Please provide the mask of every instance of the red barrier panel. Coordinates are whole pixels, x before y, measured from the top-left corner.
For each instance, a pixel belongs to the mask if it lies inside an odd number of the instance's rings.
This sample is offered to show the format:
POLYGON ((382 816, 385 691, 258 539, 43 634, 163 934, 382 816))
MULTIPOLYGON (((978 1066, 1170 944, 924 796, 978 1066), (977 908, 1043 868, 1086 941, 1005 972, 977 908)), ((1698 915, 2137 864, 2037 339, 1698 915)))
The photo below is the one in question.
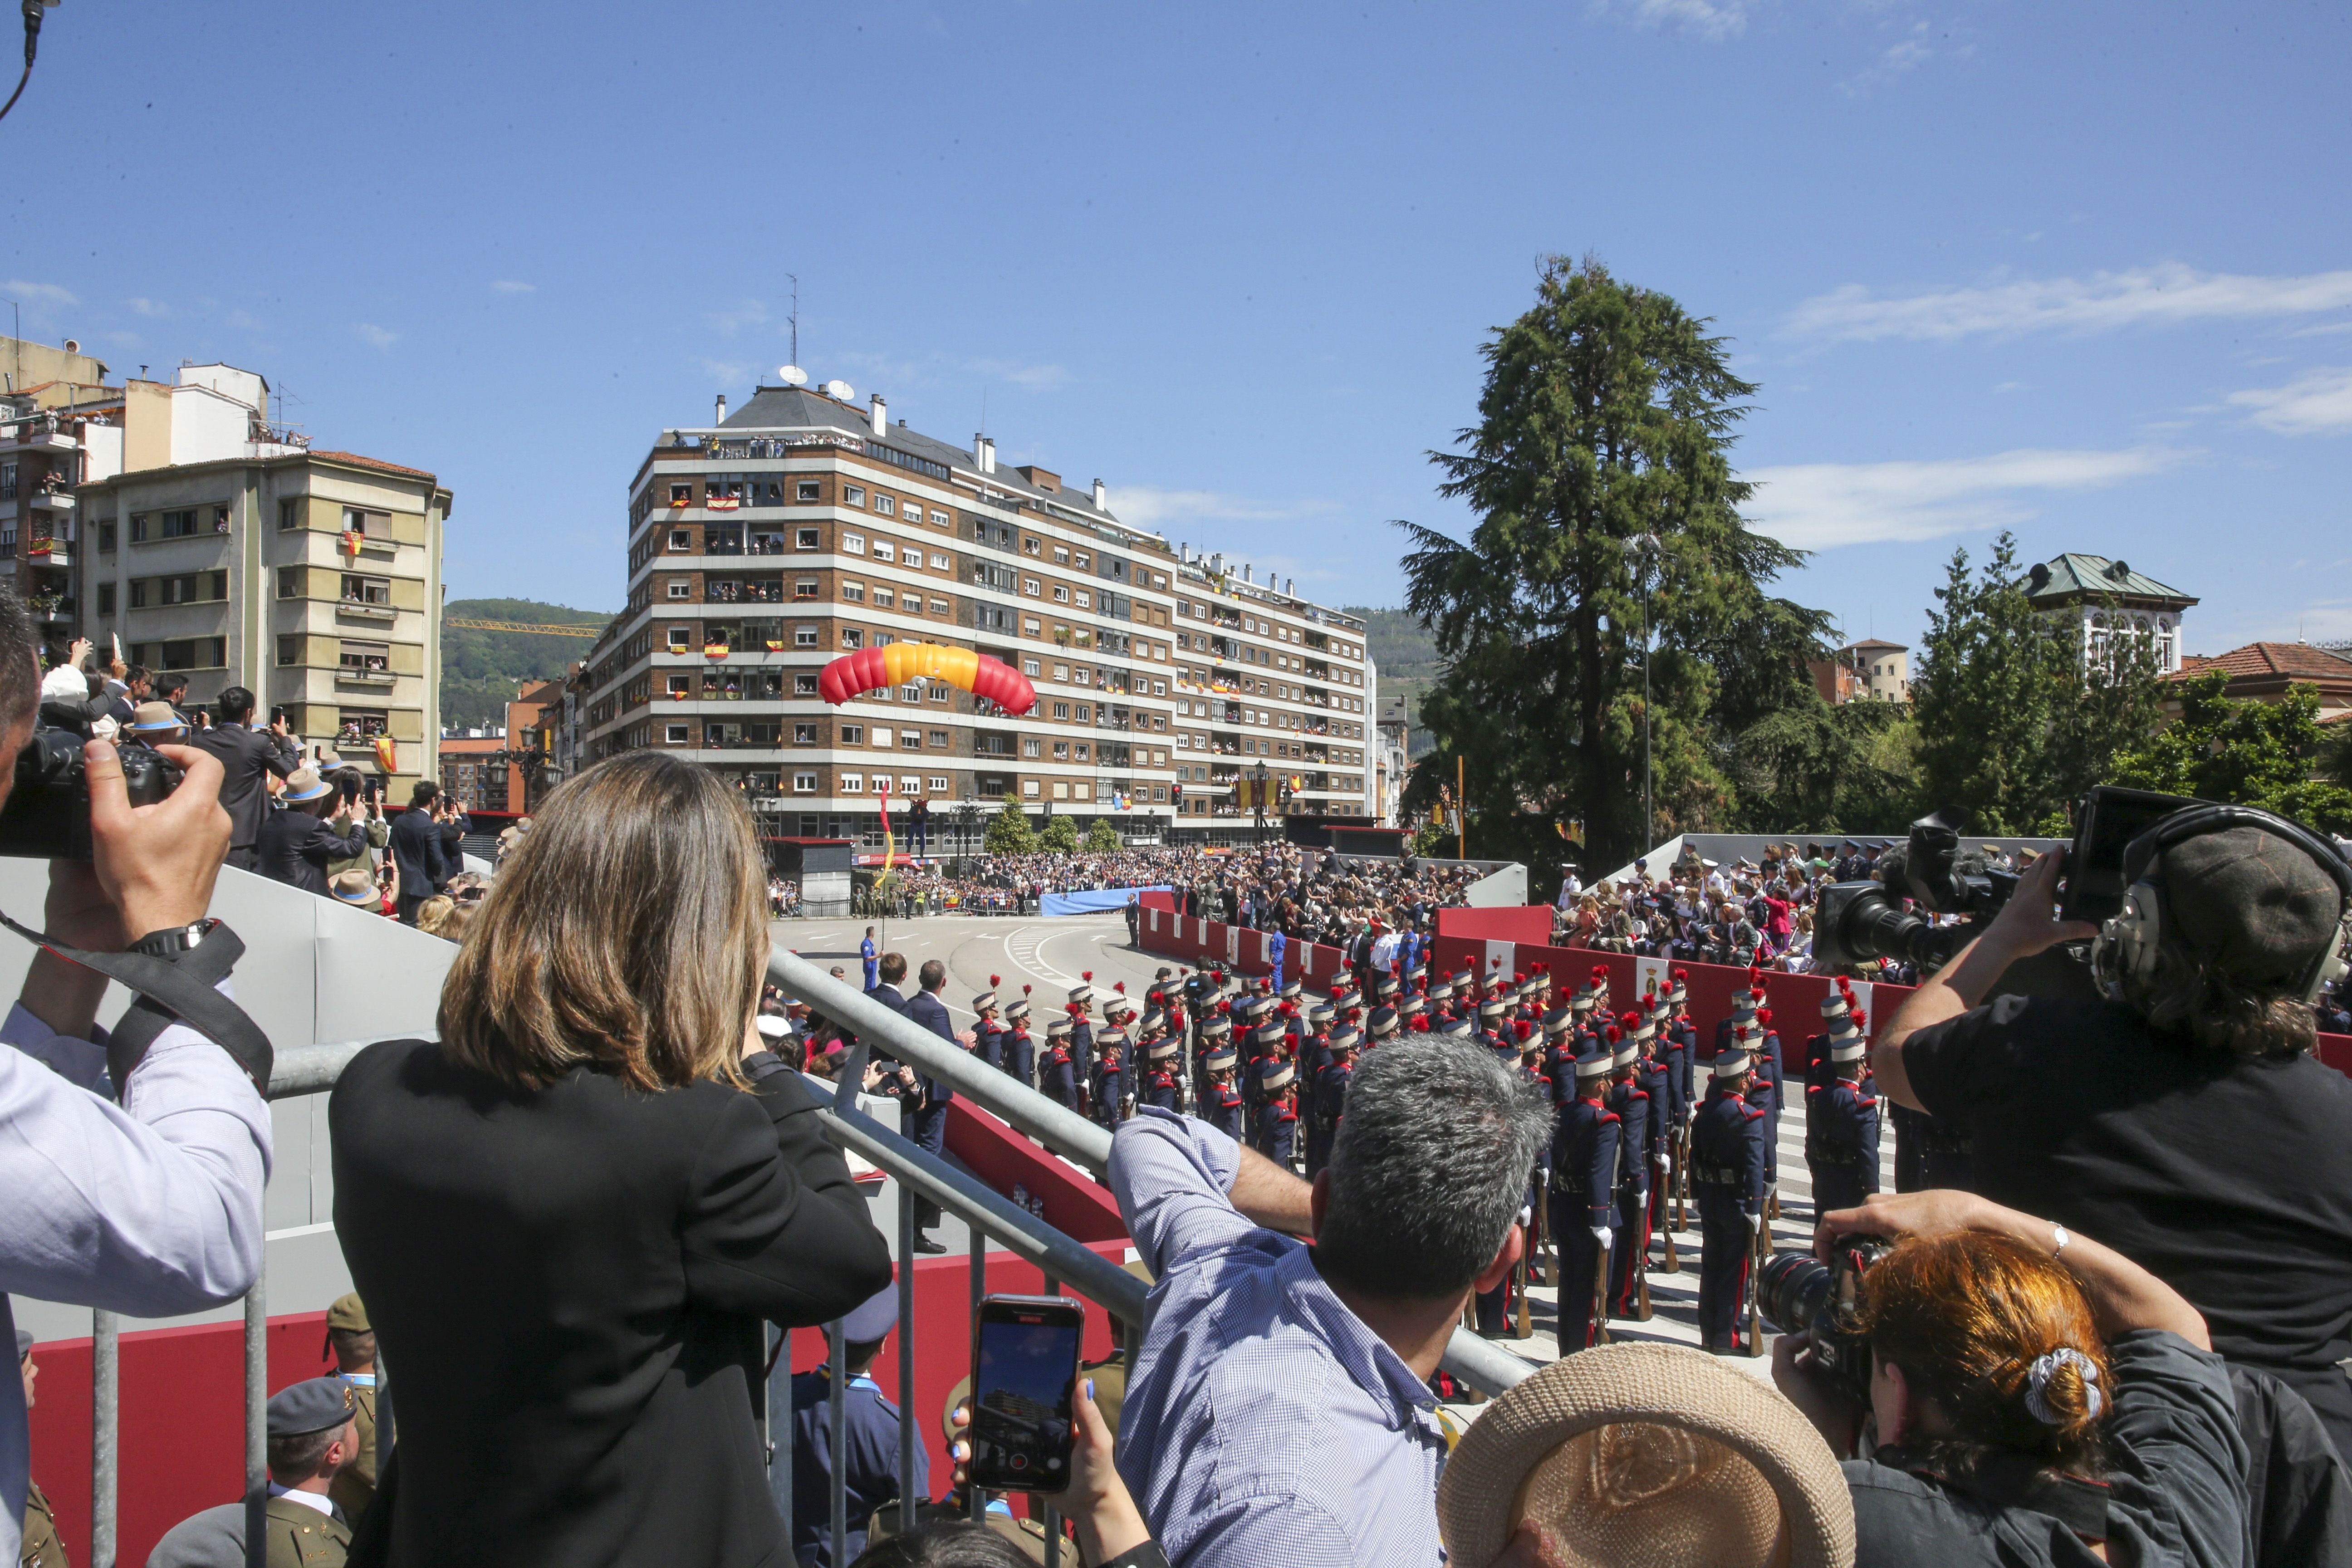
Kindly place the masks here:
POLYGON ((1488 908, 1446 908, 1437 910, 1437 935, 1484 941, 1502 941, 1530 944, 1548 943, 1553 932, 1553 910, 1548 905, 1488 908))
POLYGON ((1146 909, 1160 909, 1173 911, 1175 908, 1175 894, 1170 889, 1147 889, 1139 895, 1139 906, 1146 909))
POLYGON ((1123 1218, 1111 1194, 1084 1171, 1054 1156, 999 1119, 961 1097, 950 1103, 945 1142, 948 1149, 976 1176, 1001 1194, 1010 1195, 1016 1184, 1045 1203, 1045 1221, 1074 1238, 1087 1243, 1127 1241, 1123 1218))

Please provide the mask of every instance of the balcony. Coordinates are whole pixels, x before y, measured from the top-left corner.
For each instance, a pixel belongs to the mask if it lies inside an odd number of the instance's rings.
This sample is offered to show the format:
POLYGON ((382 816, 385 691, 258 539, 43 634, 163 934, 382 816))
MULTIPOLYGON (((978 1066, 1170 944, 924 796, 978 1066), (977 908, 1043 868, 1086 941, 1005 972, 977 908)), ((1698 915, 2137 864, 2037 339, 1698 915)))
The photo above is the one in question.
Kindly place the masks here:
POLYGON ((383 688, 387 688, 394 684, 395 677, 386 669, 339 666, 333 674, 337 684, 355 684, 383 688))
POLYGON ((11 425, 0 426, 0 450, 69 453, 79 449, 78 439, 58 429, 53 416, 42 415, 11 425))
POLYGON ((45 486, 31 490, 26 498, 29 506, 36 510, 71 512, 76 505, 76 498, 70 490, 45 486))
POLYGON ((68 568, 71 564, 71 542, 69 539, 40 536, 37 534, 26 541, 26 558, 31 564, 54 568, 68 568))
POLYGON ((66 595, 36 595, 27 602, 37 622, 44 624, 69 622, 77 613, 77 602, 73 597, 66 595))
POLYGON ((335 608, 339 615, 385 622, 394 621, 397 612, 389 605, 349 599, 337 601, 335 608))

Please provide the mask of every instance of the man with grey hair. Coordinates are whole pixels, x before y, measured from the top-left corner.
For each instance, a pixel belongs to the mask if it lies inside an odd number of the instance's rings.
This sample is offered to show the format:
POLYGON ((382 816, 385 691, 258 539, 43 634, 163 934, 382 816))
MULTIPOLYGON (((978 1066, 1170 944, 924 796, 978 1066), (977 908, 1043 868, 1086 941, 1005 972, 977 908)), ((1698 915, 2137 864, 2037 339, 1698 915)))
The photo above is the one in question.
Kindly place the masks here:
POLYGON ((1116 1131, 1108 1176, 1135 1244, 1153 1279, 1153 1321, 1128 1383, 1118 1442, 1119 1468, 1175 1568, 1439 1562, 1434 1494, 1446 1447, 1429 1381, 1472 1293, 1499 1282, 1521 1255, 1516 1219, 1538 1152, 1552 1132, 1553 1110, 1538 1089, 1476 1047, 1415 1034, 1370 1051, 1350 1081, 1329 1163, 1310 1185, 1202 1122, 1148 1107, 1116 1131))

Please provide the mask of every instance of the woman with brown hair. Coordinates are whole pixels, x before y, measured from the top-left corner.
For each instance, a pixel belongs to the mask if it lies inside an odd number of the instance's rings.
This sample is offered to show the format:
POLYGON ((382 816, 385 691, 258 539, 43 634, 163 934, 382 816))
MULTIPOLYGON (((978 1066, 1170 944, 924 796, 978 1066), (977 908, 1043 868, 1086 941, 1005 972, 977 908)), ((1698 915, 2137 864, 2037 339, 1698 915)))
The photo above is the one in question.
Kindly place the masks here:
POLYGON ((692 762, 643 751, 597 765, 555 792, 481 902, 444 984, 438 1041, 381 1042, 352 1060, 331 1099, 337 1232, 396 1383, 397 1442, 351 1561, 402 1564, 758 1564, 787 1555, 752 1414, 766 1349, 762 1320, 793 1327, 830 1321, 888 1284, 890 1259, 799 1078, 764 1050, 752 1023, 766 961, 765 875, 749 817, 730 789, 692 762))
POLYGON ((1775 1347, 1774 1382, 1811 1417, 1843 1459, 1856 1517, 1856 1568, 1899 1564, 2234 1564, 2245 1553, 2244 1447, 2228 1373, 2194 1308, 2154 1275, 2088 1237, 1960 1192, 1935 1191, 1881 1197, 1823 1216, 1816 1246, 1826 1254, 1839 1238, 1881 1237, 1895 1244, 1861 1274, 1859 1328, 1869 1342, 1869 1410, 1853 1406, 1813 1373, 1804 1334, 1785 1335, 1775 1347))

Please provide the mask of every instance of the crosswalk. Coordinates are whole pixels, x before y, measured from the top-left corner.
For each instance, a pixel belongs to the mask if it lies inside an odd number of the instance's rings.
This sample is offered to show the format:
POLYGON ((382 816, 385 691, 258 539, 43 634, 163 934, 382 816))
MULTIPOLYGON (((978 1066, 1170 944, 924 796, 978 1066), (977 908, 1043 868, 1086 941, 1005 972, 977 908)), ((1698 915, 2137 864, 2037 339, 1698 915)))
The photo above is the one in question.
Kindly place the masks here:
MULTIPOLYGON (((1686 1205, 1686 1226, 1674 1234, 1681 1271, 1662 1273, 1665 1232, 1653 1233, 1648 1279, 1653 1316, 1643 1321, 1613 1317, 1609 1324, 1612 1340, 1659 1342, 1698 1347, 1696 1308, 1699 1251, 1698 1217, 1695 1203, 1686 1205)), ((1777 1143, 1780 1215, 1770 1226, 1773 1250, 1810 1249, 1814 1218, 1811 1183, 1803 1154, 1804 1129, 1801 1109, 1792 1104, 1780 1117, 1777 1143)), ((1556 1334, 1558 1286, 1541 1283, 1529 1288, 1530 1336, 1522 1340, 1507 1333, 1496 1342, 1524 1358, 1547 1364, 1560 1355, 1556 1334)), ((1758 1356, 1730 1355, 1727 1363, 1769 1378, 1769 1330, 1758 1356)), ((1881 1138, 1881 1190, 1894 1191, 1892 1131, 1881 1138)), ((1460 1415, 1475 1415, 1474 1406, 1464 1406, 1460 1415)), ((1550 1275, 1551 1258, 1547 1249, 1546 1272, 1550 1275)), ((1704 1069, 1698 1082, 1704 1094, 1704 1069)))

